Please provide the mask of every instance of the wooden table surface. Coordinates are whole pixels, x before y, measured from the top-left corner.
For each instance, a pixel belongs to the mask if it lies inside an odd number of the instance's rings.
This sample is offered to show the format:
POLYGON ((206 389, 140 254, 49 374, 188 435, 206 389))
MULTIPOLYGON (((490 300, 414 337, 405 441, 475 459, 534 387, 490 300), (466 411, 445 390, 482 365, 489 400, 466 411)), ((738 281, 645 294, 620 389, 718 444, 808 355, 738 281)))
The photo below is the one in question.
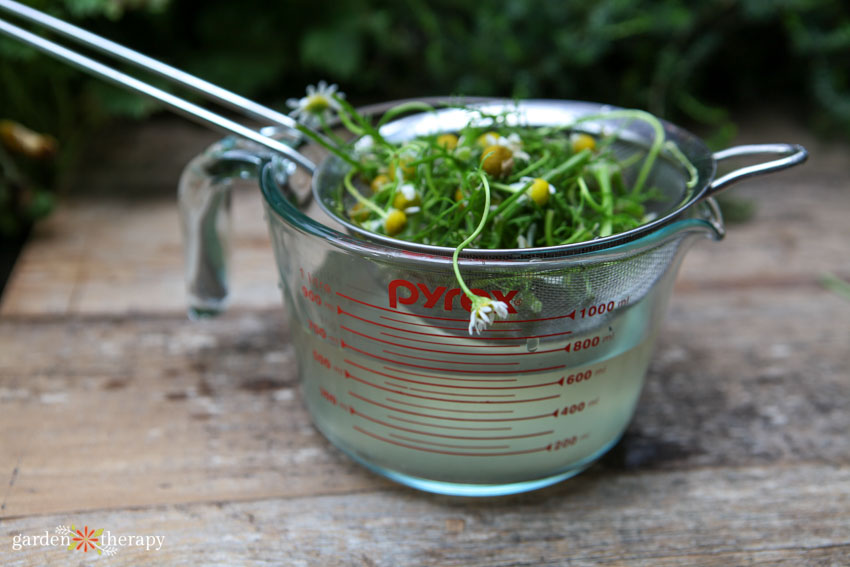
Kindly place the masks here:
POLYGON ((257 190, 238 192, 232 308, 222 318, 195 324, 185 318, 180 237, 174 190, 181 166, 216 137, 176 120, 162 119, 106 135, 95 144, 90 164, 79 172, 57 212, 37 228, 17 265, 0 305, 0 562, 4 565, 364 565, 368 566, 741 565, 850 565, 850 300, 821 285, 826 271, 850 280, 850 147, 821 141, 795 125, 770 116, 743 121, 740 142, 798 141, 810 147, 811 161, 795 170, 741 183, 733 193, 756 204, 754 219, 731 227, 724 242, 699 242, 686 258, 663 327, 637 413, 623 440, 599 462, 575 479, 529 494, 489 499, 465 499, 425 494, 394 484, 352 463, 315 431, 304 408, 257 190), (158 549, 124 545, 111 557, 69 550, 34 538, 70 525, 162 542, 158 549))

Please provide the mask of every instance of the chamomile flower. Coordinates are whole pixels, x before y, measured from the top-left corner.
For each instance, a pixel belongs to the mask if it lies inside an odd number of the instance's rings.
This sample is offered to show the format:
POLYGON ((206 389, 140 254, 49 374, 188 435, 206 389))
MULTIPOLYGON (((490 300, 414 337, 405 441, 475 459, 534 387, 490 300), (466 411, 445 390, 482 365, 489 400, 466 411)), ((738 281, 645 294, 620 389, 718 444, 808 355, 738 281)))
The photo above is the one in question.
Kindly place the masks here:
POLYGON ((548 203, 550 196, 556 194, 556 188, 546 180, 541 178, 533 178, 524 176, 517 182, 510 184, 510 186, 514 191, 518 191, 527 186, 526 194, 521 197, 522 200, 529 198, 542 207, 548 203))
POLYGON ((497 316, 503 319, 507 318, 508 312, 508 308, 506 303, 501 301, 494 301, 488 297, 479 296, 475 295, 471 300, 470 317, 470 321, 468 329, 469 334, 473 335, 487 329, 495 320, 497 316))
POLYGON ((512 133, 505 138, 491 131, 480 136, 477 141, 478 145, 487 144, 482 151, 482 168, 489 174, 497 178, 506 176, 511 172, 516 160, 529 161, 530 157, 528 153, 523 150, 522 141, 518 133, 512 133))
POLYGON ((499 143, 507 146, 512 152, 515 158, 525 161, 528 161, 530 158, 529 154, 523 150, 523 145, 521 137, 515 132, 510 134, 506 137, 502 137, 499 142, 499 143))
POLYGON ((307 96, 297 99, 293 98, 287 99, 287 104, 292 110, 289 115, 308 127, 320 126, 322 122, 331 118, 333 113, 341 111, 341 105, 335 100, 334 96, 341 98, 345 97, 344 93, 338 92, 338 86, 334 84, 329 85, 324 81, 320 81, 317 86, 307 85, 307 96))

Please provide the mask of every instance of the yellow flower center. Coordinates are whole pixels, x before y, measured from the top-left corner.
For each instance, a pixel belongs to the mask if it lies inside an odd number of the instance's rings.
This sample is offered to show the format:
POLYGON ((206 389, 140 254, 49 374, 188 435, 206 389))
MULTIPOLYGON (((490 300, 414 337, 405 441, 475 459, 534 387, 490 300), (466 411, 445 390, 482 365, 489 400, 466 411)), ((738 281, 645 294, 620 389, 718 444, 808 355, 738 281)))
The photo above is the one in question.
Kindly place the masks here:
POLYGON ((529 196, 537 205, 542 206, 546 205, 550 197, 549 183, 543 179, 539 178, 536 178, 527 191, 529 196))
POLYGON ((319 94, 313 94, 308 97, 304 109, 306 112, 317 115, 324 112, 330 108, 330 102, 326 96, 319 94))
POLYGON ((513 165, 513 154, 510 149, 504 146, 496 145, 492 145, 485 148, 482 154, 482 168, 490 175, 497 178, 509 173, 513 165))
POLYGON ((420 205, 421 201, 420 197, 418 193, 414 195, 412 199, 408 199, 400 190, 394 196, 393 203, 393 207, 400 210, 406 209, 406 208, 420 205))
POLYGON ((402 211, 394 208, 387 216, 384 223, 384 227, 387 235, 394 236, 403 230, 407 220, 406 214, 402 211))
POLYGON ((375 193, 379 192, 384 185, 390 182, 390 178, 385 174, 379 174, 371 181, 370 186, 373 192, 375 193))
POLYGON ((409 165, 408 164, 413 161, 413 158, 403 158, 391 161, 388 173, 391 180, 396 180, 397 172, 400 169, 404 179, 409 179, 414 175, 416 170, 415 166, 409 165))
POLYGON ((577 153, 585 149, 594 150, 596 145, 595 139, 591 136, 587 134, 577 134, 571 137, 571 143, 573 151, 577 153))
POLYGON ((453 134, 443 134, 438 136, 436 140, 436 144, 449 151, 453 150, 457 147, 458 143, 458 137, 453 134))
POLYGON ((349 211, 349 218, 356 221, 362 222, 367 220, 370 212, 368 208, 360 202, 356 202, 353 206, 349 211))
POLYGON ((498 133, 490 131, 482 134, 477 138, 476 143, 481 147, 485 148, 489 146, 492 146, 497 144, 500 137, 498 133))

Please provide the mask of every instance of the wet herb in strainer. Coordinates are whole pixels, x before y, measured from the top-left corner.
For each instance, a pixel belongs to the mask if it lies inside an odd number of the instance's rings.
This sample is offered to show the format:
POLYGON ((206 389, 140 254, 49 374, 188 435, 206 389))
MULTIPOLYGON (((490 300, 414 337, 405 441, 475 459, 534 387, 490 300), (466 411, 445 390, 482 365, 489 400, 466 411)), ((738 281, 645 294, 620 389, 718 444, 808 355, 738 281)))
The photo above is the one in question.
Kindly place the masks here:
POLYGON ((663 127, 655 117, 640 110, 621 110, 582 118, 570 125, 536 127, 521 125, 509 111, 494 116, 469 107, 471 120, 458 131, 419 137, 399 144, 387 141, 379 132, 380 125, 407 112, 435 110, 421 102, 405 103, 389 110, 376 124, 361 115, 332 88, 330 93, 313 90, 295 110, 325 131, 326 139, 304 126, 301 131, 352 166, 337 191, 336 214, 369 231, 412 242, 455 248, 454 265, 458 283, 472 303, 469 333, 485 329, 497 315, 506 317, 506 305, 471 293, 460 273, 456 259, 463 248, 502 249, 565 245, 628 231, 653 219, 644 204, 660 195, 648 182, 654 163, 663 147, 674 156, 691 172, 691 184, 696 181, 693 167, 671 142, 665 142, 663 127), (616 132, 596 137, 580 130, 583 122, 602 119, 639 120, 650 124, 655 134, 651 147, 624 157, 613 152, 616 132), (327 125, 328 110, 336 111, 342 124, 356 137, 352 143, 343 142, 327 125), (636 175, 625 176, 626 169, 636 169, 636 175))

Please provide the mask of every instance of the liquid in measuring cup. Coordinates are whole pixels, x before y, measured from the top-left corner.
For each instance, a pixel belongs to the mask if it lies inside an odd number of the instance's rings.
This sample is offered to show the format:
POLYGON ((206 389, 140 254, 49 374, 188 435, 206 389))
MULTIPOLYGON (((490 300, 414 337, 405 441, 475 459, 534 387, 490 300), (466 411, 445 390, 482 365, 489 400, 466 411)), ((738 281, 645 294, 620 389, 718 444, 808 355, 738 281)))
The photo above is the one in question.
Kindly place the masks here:
POLYGON ((615 444, 630 421, 643 384, 654 341, 654 333, 649 331, 651 298, 607 314, 598 325, 584 325, 577 335, 565 324, 562 331, 537 336, 524 334, 527 326, 522 320, 499 321, 479 336, 469 337, 464 319, 424 317, 372 305, 355 297, 338 294, 302 312, 307 321, 291 320, 292 339, 299 350, 299 363, 306 400, 318 428, 336 445, 368 467, 401 482, 431 491, 468 495, 509 493, 549 484, 580 472, 615 444))

